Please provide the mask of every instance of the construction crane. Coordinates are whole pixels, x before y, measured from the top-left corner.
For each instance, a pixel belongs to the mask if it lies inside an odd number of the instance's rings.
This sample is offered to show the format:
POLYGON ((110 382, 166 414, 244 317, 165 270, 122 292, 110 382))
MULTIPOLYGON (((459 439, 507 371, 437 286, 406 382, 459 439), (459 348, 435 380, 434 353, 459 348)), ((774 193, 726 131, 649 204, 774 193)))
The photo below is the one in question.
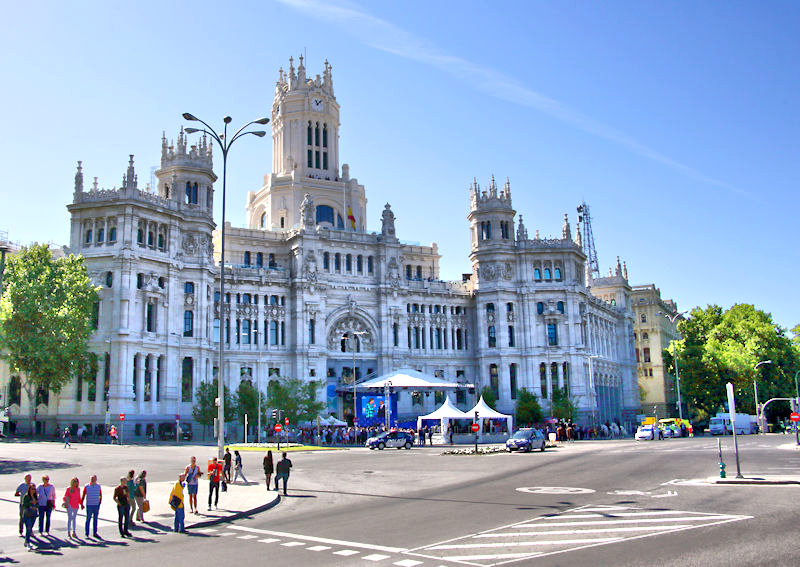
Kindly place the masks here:
POLYGON ((579 213, 578 222, 582 225, 583 237, 582 241, 583 245, 583 250, 587 257, 586 266, 587 284, 593 279, 600 278, 600 274, 598 261, 592 229, 590 212, 588 204, 583 201, 577 208, 577 212, 579 213))

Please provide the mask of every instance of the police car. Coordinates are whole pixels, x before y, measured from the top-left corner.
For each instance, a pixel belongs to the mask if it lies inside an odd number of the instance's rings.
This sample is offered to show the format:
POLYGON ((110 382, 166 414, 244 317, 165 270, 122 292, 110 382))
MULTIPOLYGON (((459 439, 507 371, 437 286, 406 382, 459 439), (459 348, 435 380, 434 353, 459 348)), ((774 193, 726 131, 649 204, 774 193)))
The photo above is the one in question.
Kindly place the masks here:
POLYGON ((524 428, 519 430, 510 438, 506 442, 506 451, 511 452, 516 450, 529 452, 535 449, 545 451, 545 439, 543 435, 539 430, 530 428, 524 428))
POLYGON ((375 449, 383 450, 385 448, 395 448, 399 449, 404 448, 408 450, 413 446, 414 439, 411 433, 400 431, 385 432, 367 439, 365 446, 372 450, 375 449))

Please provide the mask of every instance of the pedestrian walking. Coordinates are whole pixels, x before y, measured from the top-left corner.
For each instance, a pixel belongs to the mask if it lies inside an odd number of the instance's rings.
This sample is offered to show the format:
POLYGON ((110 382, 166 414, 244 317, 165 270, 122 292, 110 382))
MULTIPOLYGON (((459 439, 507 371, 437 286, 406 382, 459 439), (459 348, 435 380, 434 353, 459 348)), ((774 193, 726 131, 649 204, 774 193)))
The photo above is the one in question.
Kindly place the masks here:
POLYGON ((282 452, 282 459, 277 463, 275 479, 275 491, 278 491, 279 480, 283 478, 283 494, 287 495, 287 485, 290 473, 290 469, 292 468, 292 462, 288 458, 286 452, 282 452))
POLYGON ((68 488, 66 490, 63 498, 64 506, 67 512, 67 537, 77 538, 76 530, 78 509, 83 507, 81 500, 81 492, 78 477, 73 477, 68 488))
POLYGON ((273 458, 271 449, 266 454, 263 460, 263 468, 266 479, 266 486, 269 491, 270 485, 271 477, 274 471, 273 458))
POLYGON ((248 482, 243 472, 242 458, 238 450, 234 450, 235 458, 235 472, 233 482, 235 483, 237 479, 238 479, 240 475, 246 485, 248 482))
POLYGON ((196 463, 196 459, 193 455, 190 459, 190 464, 185 468, 186 482, 186 487, 188 492, 190 508, 191 513, 199 514, 199 510, 197 502, 197 495, 199 483, 199 478, 203 473, 197 465, 196 463))
POLYGON ((221 477, 220 472, 220 464, 215 456, 209 464, 208 470, 209 478, 209 487, 208 510, 211 511, 212 501, 212 496, 214 496, 214 507, 217 508, 219 497, 219 488, 221 477))
POLYGON ((424 446, 425 444, 425 435, 426 437, 425 428, 421 427, 418 432, 419 441, 419 445, 424 446))
POLYGON ((65 427, 63 433, 63 438, 65 443, 64 448, 71 447, 70 441, 71 437, 71 433, 69 427, 65 427))
POLYGON ((169 499, 169 505, 175 511, 174 524, 174 531, 177 533, 185 533, 184 521, 185 513, 184 502, 183 483, 185 479, 185 474, 181 473, 170 494, 169 499))
POLYGON ((25 546, 29 551, 32 550, 31 538, 35 521, 38 514, 38 496, 36 486, 32 484, 28 484, 26 492, 22 499, 21 507, 23 520, 25 528, 25 546))
POLYGON ((232 457, 229 448, 226 447, 224 456, 223 457, 223 463, 222 478, 223 482, 227 483, 231 482, 230 474, 232 457))
POLYGON ((55 487, 49 483, 49 476, 46 475, 42 477, 42 484, 37 487, 39 527, 39 534, 46 532, 49 536, 50 528, 50 521, 52 511, 55 507, 56 496, 55 487))
POLYGON ((433 428, 427 428, 428 439, 428 443, 431 447, 432 446, 433 430, 433 428))
MULTIPOLYGON (((15 497, 19 497, 19 535, 23 536, 24 521, 23 510, 23 499, 28 492, 28 488, 32 483, 32 476, 28 473, 24 478, 24 482, 17 486, 15 493, 15 497)), ((37 507, 38 505, 38 496, 37 498, 37 507)))
POLYGON ((116 427, 113 424, 110 428, 109 433, 109 440, 110 444, 114 444, 115 443, 119 444, 118 436, 116 427))
POLYGON ((127 483, 127 477, 121 477, 119 484, 114 491, 113 499, 117 505, 118 511, 118 528, 121 537, 133 537, 129 530, 130 512, 130 498, 127 483))
POLYGON ((142 470, 136 480, 134 494, 134 499, 136 503, 136 520, 140 522, 144 522, 144 513, 146 512, 145 507, 147 500, 147 484, 146 477, 147 473, 146 470, 142 470))
POLYGON ((84 486, 81 501, 81 506, 86 508, 85 537, 89 537, 90 522, 93 528, 92 533, 94 538, 99 538, 98 531, 98 522, 99 510, 102 500, 102 491, 101 487, 97 482, 97 475, 92 475, 90 479, 90 483, 84 486))
POLYGON ((126 479, 126 486, 128 490, 129 502, 129 516, 128 521, 130 526, 135 526, 134 517, 136 510, 136 502, 135 498, 136 490, 135 470, 129 470, 126 479))

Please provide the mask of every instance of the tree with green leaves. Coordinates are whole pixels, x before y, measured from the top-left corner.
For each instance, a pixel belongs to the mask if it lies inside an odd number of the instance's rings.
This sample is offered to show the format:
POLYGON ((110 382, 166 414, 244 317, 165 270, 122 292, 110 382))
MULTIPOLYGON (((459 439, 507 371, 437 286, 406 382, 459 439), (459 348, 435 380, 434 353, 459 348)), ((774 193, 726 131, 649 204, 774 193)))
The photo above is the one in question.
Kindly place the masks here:
POLYGON ((535 394, 525 389, 521 389, 517 391, 517 398, 515 412, 516 423, 520 426, 525 425, 530 426, 543 421, 543 411, 535 394))
POLYGON ((284 416, 289 418, 292 425, 305 421, 313 421, 325 407, 324 403, 317 400, 317 390, 321 387, 321 383, 317 381, 305 381, 295 378, 281 377, 270 381, 267 390, 267 405, 271 408, 282 410, 284 416))
POLYGON ((567 387, 562 388, 554 387, 552 392, 551 403, 551 413, 552 417, 562 420, 572 421, 577 413, 577 406, 570 396, 567 387))
MULTIPOLYGON (((800 368, 800 357, 786 331, 774 322, 771 315, 749 304, 736 304, 726 311, 715 305, 693 309, 689 318, 680 322, 678 328, 682 335, 682 340, 673 342, 663 354, 669 372, 674 375, 674 352, 677 350, 682 395, 696 419, 705 420, 721 410, 726 399, 726 382, 733 383, 739 411, 755 414, 755 404, 753 382, 758 381, 759 401, 763 402, 773 397, 790 397, 794 395, 794 372, 800 368), (762 360, 772 360, 770 364, 761 365, 756 371, 755 365, 762 360)), ((773 416, 788 412, 788 405, 771 404, 767 413, 773 416)))
MULTIPOLYGON (((218 384, 216 379, 211 381, 200 383, 195 392, 194 398, 195 402, 192 409, 192 413, 194 420, 205 428, 213 426, 215 420, 218 416, 218 410, 215 401, 218 396, 218 384)), ((231 393, 229 388, 225 385, 224 390, 224 415, 226 423, 234 420, 236 417, 237 406, 235 396, 231 393)))
MULTIPOLYGON (((248 415, 248 424, 253 425, 257 423, 258 416, 259 400, 259 394, 250 380, 242 380, 239 384, 236 393, 236 412, 239 422, 244 426, 244 416, 248 415)), ((267 410, 266 398, 262 392, 261 397, 261 413, 262 419, 266 419, 266 408, 267 410)))
POLYGON ((85 370, 88 351, 88 340, 94 330, 93 317, 98 299, 97 288, 92 285, 82 257, 73 255, 55 259, 46 244, 35 244, 9 257, 3 280, 4 289, 0 302, 0 354, 7 362, 10 368, 21 373, 22 385, 28 396, 31 422, 34 418, 36 391, 49 391, 57 394, 70 382, 79 370, 85 370))
POLYGON ((483 397, 484 401, 487 405, 493 409, 495 409, 497 399, 493 389, 489 386, 485 386, 481 389, 479 397, 483 397))

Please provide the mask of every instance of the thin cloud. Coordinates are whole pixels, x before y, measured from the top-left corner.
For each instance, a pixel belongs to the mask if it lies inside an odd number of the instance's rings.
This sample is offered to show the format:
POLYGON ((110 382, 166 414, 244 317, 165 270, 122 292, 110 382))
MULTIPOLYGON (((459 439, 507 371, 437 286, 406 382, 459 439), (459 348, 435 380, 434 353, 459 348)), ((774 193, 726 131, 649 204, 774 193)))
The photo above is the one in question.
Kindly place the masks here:
POLYGON ((370 47, 407 59, 435 67, 468 83, 479 90, 502 100, 537 110, 584 131, 622 146, 636 154, 681 172, 697 180, 744 195, 748 193, 725 182, 706 175, 640 142, 634 138, 586 115, 558 101, 528 88, 509 76, 489 68, 477 65, 463 58, 445 53, 431 42, 389 22, 366 13, 352 5, 326 3, 318 0, 278 0, 284 4, 302 11, 309 16, 335 23, 370 47))

